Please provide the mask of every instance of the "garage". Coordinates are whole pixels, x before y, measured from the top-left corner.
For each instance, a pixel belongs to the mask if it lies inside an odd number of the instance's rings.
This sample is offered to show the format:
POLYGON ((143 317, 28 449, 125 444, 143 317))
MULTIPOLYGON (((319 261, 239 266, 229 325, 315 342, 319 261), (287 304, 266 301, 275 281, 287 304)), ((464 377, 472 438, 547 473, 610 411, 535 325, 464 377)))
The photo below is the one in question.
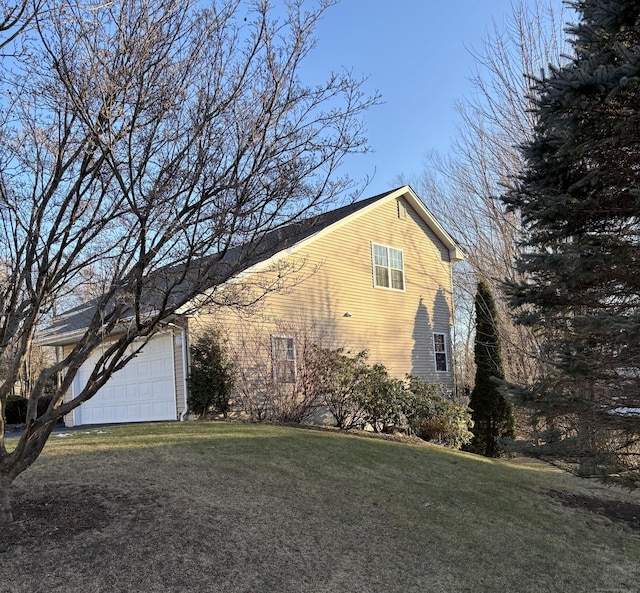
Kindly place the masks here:
MULTIPOLYGON (((174 364, 173 337, 169 332, 155 337, 125 367, 114 374, 96 395, 73 412, 73 425, 80 425, 175 420, 177 416, 174 364)), ((96 362, 100 355, 98 351, 80 369, 74 381, 74 394, 79 393, 86 383, 96 362)))

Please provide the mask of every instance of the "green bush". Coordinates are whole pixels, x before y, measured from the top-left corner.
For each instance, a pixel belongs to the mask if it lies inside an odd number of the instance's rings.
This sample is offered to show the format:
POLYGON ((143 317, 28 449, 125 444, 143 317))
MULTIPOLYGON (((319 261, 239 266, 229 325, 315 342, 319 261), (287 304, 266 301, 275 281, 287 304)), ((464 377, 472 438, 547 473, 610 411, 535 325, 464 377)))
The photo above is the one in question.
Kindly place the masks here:
POLYGON ((402 410, 402 382, 389 376, 387 368, 380 364, 368 365, 367 360, 367 352, 364 350, 353 355, 340 348, 334 350, 314 347, 305 361, 307 372, 307 388, 316 395, 319 402, 330 412, 339 428, 343 429, 362 428, 369 424, 376 433, 391 425, 396 426, 401 422, 402 410))
POLYGON ((364 411, 360 399, 356 396, 363 387, 368 369, 366 362, 367 352, 363 351, 353 355, 341 348, 334 350, 313 346, 304 362, 307 373, 307 389, 314 393, 321 405, 325 406, 334 419, 338 428, 345 429, 360 427, 365 423, 364 411))
POLYGON ((435 441, 451 448, 458 449, 470 442, 473 437, 472 429, 473 423, 469 408, 446 397, 441 386, 430 383, 419 377, 407 376, 407 392, 405 406, 405 412, 408 425, 412 432, 424 440, 435 441))
POLYGON ((226 417, 230 408, 230 397, 233 387, 233 368, 222 347, 219 332, 213 328, 207 328, 197 339, 190 349, 191 360, 190 375, 188 379, 188 409, 201 417, 205 417, 209 413, 213 412, 226 417))
POLYGON ((28 399, 18 396, 9 396, 6 401, 5 408, 5 420, 7 424, 22 424, 26 422, 26 416, 28 403, 28 399))
POLYGON ((381 364, 367 365, 367 351, 362 351, 354 355, 341 349, 332 350, 315 347, 312 351, 312 356, 305 360, 310 386, 319 396, 321 402, 333 416, 338 427, 344 429, 360 428, 369 425, 377 432, 395 428, 406 428, 421 438, 436 441, 447 446, 458 449, 470 441, 473 436, 471 429, 473 425, 469 409, 445 396, 442 386, 430 383, 421 378, 409 376, 403 381, 390 377, 387 368, 381 364))
POLYGON ((402 381, 389 376, 388 371, 383 364, 375 364, 368 367, 363 374, 363 380, 359 388, 354 395, 362 410, 364 422, 372 427, 376 433, 390 427, 396 427, 404 424, 404 409, 405 405, 404 386, 402 381))

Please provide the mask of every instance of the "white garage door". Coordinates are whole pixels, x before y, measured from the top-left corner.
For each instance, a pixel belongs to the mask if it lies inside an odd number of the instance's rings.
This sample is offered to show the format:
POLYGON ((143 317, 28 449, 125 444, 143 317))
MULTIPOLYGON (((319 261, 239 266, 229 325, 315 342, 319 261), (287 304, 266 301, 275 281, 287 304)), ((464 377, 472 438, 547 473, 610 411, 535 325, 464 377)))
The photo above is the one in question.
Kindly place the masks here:
MULTIPOLYGON (((173 339, 171 334, 163 334, 152 339, 135 358, 130 361, 124 368, 114 374, 97 394, 74 411, 74 425, 91 424, 176 420, 176 401, 174 373, 173 339)), ((74 392, 78 393, 84 386, 100 353, 95 353, 79 370, 74 383, 74 392)))

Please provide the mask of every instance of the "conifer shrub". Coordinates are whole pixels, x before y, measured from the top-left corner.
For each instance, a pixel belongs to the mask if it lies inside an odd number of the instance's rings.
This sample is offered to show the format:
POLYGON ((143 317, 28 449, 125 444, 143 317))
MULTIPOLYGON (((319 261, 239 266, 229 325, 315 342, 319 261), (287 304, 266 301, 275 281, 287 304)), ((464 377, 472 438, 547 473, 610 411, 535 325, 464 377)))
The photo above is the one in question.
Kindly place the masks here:
POLYGON ((501 384, 505 378, 501 350, 501 339, 498 331, 496 307, 493 296, 486 282, 479 281, 475 300, 476 318, 476 331, 474 357, 476 365, 475 384, 470 397, 470 406, 473 411, 472 415, 474 423, 474 438, 466 449, 471 452, 489 457, 498 457, 505 452, 504 441, 515 438, 515 422, 512 406, 501 393, 501 384))
POLYGON ((210 327, 201 333, 190 347, 191 365, 188 380, 188 406, 190 411, 202 418, 211 413, 221 414, 226 418, 231 406, 230 397, 234 383, 233 365, 229 360, 222 346, 220 334, 217 329, 210 327))

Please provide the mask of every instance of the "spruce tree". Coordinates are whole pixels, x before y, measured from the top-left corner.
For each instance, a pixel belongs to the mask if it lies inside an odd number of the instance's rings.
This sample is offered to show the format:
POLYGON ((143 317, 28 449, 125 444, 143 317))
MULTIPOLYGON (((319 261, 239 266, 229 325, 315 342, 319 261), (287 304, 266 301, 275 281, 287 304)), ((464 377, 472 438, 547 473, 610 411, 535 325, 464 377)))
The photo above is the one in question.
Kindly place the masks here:
POLYGON ((505 400, 500 391, 501 383, 505 378, 502 359, 500 338, 496 322, 496 307, 492 293, 484 281, 479 281, 475 299, 476 321, 476 330, 474 354, 476 366, 475 384, 471 396, 469 406, 472 410, 473 428, 474 437, 466 450, 489 457, 498 457, 503 451, 502 438, 515 438, 515 424, 511 404, 505 400))
POLYGON ((583 0, 570 3, 579 17, 577 24, 567 29, 573 49, 571 59, 535 84, 536 124, 532 140, 522 148, 526 165, 504 200, 514 211, 520 211, 526 232, 517 267, 527 280, 510 285, 510 294, 520 322, 538 329, 546 344, 549 366, 545 384, 537 385, 537 407, 547 404, 545 416, 562 415, 571 422, 563 421, 577 453, 623 452, 630 459, 628 446, 640 433, 640 366, 640 0, 583 0))

